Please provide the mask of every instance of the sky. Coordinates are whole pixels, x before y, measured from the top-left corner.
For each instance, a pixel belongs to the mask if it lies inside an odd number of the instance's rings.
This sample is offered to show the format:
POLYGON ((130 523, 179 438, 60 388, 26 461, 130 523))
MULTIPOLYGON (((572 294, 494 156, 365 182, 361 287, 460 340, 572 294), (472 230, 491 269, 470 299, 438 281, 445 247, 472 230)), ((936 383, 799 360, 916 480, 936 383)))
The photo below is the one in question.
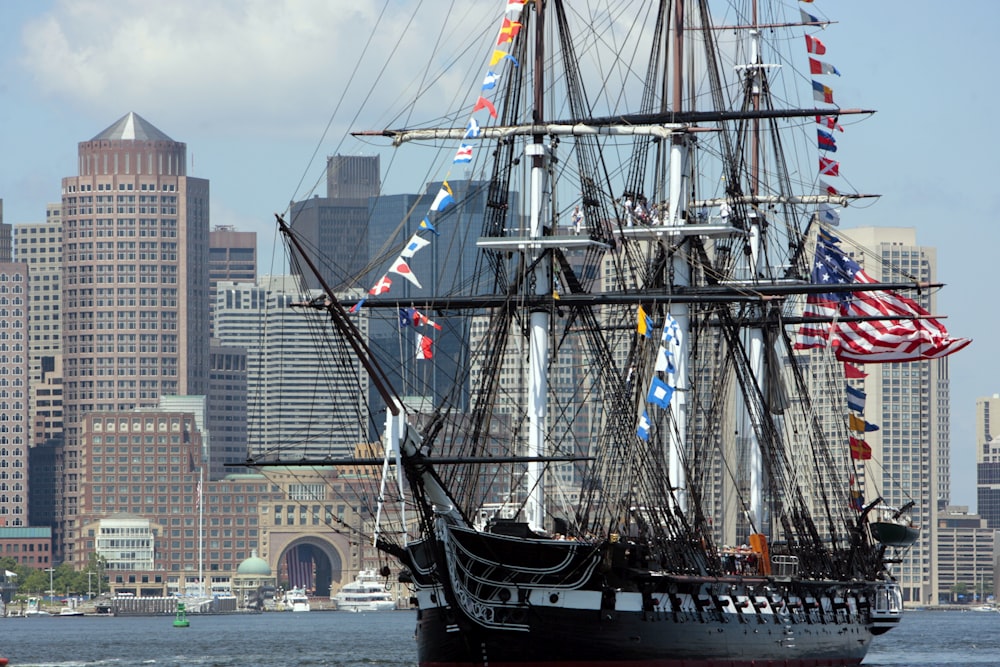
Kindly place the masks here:
MULTIPOLYGON (((393 24, 425 22, 430 36, 436 15, 469 12, 470 26, 479 29, 477 14, 495 14, 496 0, 174 0, 162 3, 134 0, 0 0, 0 190, 6 223, 43 222, 46 204, 60 201, 60 178, 77 173, 77 147, 132 110, 188 148, 189 175, 211 179, 210 222, 259 232, 262 272, 272 267, 273 213, 284 211, 290 201, 310 197, 326 156, 341 152, 344 126, 326 127, 330 117, 352 117, 341 108, 353 98, 401 95, 424 73, 376 71, 387 52, 416 53, 426 44, 393 42, 393 24), (369 30, 381 13, 385 31, 369 30)), ((975 507, 975 400, 1000 392, 1000 357, 991 346, 992 332, 1000 330, 1000 298, 991 269, 1000 254, 1000 188, 995 180, 998 149, 993 128, 1000 103, 991 48, 1000 19, 1000 1, 965 0, 960 11, 943 11, 942 3, 923 0, 815 0, 800 7, 834 21, 820 35, 829 50, 823 57, 843 74, 829 82, 839 106, 876 109, 878 113, 838 137, 840 168, 856 191, 881 194, 880 199, 841 211, 842 227, 874 226, 915 227, 919 244, 937 248, 938 281, 947 284, 937 297, 936 310, 953 335, 974 338, 971 346, 950 358, 951 404, 952 503, 975 507)), ((351 124, 370 128, 402 125, 386 118, 365 118, 351 124)), ((440 77, 468 78, 442 64, 440 77)), ((387 181, 384 193, 403 192, 387 181)))

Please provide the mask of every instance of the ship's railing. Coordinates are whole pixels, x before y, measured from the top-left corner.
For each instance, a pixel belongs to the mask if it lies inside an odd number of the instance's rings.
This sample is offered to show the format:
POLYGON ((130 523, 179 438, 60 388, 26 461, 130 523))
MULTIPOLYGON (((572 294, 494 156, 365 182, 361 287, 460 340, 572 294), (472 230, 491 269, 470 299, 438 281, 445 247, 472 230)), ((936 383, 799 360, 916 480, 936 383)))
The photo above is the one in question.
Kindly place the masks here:
POLYGON ((793 577, 797 575, 799 566, 799 559, 795 556, 780 554, 775 554, 771 556, 772 572, 775 577, 793 577))

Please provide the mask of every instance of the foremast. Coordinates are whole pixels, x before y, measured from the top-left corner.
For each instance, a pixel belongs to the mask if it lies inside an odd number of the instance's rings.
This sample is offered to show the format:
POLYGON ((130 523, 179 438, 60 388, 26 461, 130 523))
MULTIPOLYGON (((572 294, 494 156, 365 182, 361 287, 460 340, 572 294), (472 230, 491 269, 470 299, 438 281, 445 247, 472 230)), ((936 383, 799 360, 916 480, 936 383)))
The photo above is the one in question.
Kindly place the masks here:
MULTIPOLYGON (((533 308, 530 315, 529 350, 529 416, 527 456, 543 457, 548 419, 548 380, 550 316, 548 308, 533 308)), ((529 239, 535 242, 544 236, 544 212, 551 197, 548 169, 550 147, 545 144, 545 135, 535 133, 526 148, 526 155, 530 160, 529 239)), ((529 463, 526 476, 527 494, 525 513, 529 527, 536 532, 544 532, 545 505, 544 465, 539 459, 529 463)), ((544 118, 544 33, 545 1, 536 2, 533 105, 533 123, 540 124, 544 118)), ((523 268, 531 273, 528 283, 536 296, 551 295, 553 290, 551 254, 537 244, 532 244, 528 264, 523 268)))

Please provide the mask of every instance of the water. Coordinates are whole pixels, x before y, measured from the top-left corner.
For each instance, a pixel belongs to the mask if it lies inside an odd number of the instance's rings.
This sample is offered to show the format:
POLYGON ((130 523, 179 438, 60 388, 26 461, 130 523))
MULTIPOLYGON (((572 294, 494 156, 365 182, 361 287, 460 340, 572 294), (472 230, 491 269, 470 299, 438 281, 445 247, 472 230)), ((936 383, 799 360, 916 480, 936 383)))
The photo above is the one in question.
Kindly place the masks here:
MULTIPOLYGON (((0 618, 0 655, 9 658, 11 667, 130 667, 138 664, 159 667, 245 667, 249 666, 414 667, 416 651, 413 635, 415 615, 413 611, 358 614, 340 612, 280 613, 253 615, 190 616, 191 628, 172 628, 172 617, 103 618, 91 617, 0 618)), ((936 667, 956 665, 997 665, 1000 659, 1000 613, 916 611, 905 614, 900 627, 877 639, 863 665, 870 667, 936 667)))
POLYGON ((416 647, 414 639, 415 611, 376 613, 323 612, 216 615, 188 615, 190 628, 173 628, 173 616, 145 617, 47 617, 0 619, 0 655, 9 659, 11 667, 130 667, 136 665, 155 667, 280 667, 303 666, 359 667, 382 666, 415 667, 416 647))

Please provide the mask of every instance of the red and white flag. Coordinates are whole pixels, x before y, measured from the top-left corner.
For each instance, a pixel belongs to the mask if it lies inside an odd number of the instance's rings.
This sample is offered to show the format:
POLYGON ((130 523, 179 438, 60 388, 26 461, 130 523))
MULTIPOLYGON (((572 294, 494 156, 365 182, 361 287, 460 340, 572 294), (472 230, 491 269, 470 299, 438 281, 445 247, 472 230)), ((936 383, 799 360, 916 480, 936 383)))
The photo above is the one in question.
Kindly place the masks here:
POLYGON ((412 321, 414 326, 419 326, 428 325, 438 330, 442 330, 442 326, 431 320, 422 313, 414 309, 412 315, 412 321))
POLYGON ((394 273, 403 277, 413 284, 418 288, 422 288, 421 284, 413 274, 410 268, 404 259, 400 256, 389 270, 389 271, 394 273))
POLYGON ((433 358, 432 346, 433 340, 429 337, 421 334, 417 334, 417 353, 416 357, 419 361, 433 358))
POLYGON ((389 291, 392 283, 391 279, 387 275, 383 275, 369 291, 369 295, 380 295, 389 291))
POLYGON ((831 159, 823 157, 819 157, 819 170, 820 174, 831 176, 839 176, 839 163, 831 159))
POLYGON ((831 129, 835 129, 841 132, 844 132, 844 127, 837 123, 837 118, 834 116, 815 116, 816 123, 831 129))
POLYGON ((820 55, 824 55, 826 52, 826 47, 819 39, 806 34, 805 36, 807 52, 811 54, 820 55))

